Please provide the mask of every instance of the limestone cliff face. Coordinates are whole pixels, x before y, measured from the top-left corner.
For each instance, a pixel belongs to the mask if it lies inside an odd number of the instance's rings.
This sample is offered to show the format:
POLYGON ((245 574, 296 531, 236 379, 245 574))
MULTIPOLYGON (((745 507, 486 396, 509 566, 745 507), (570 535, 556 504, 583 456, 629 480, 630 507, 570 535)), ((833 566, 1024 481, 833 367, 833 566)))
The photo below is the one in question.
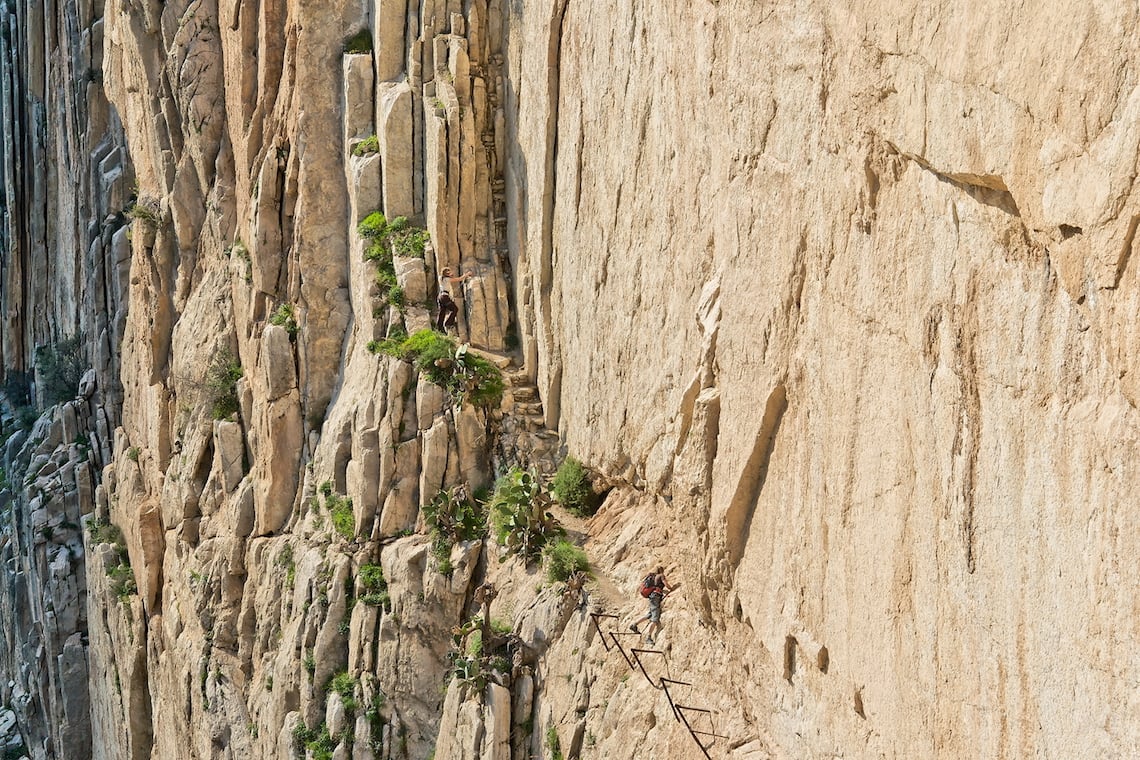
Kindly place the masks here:
POLYGON ((9 380, 32 367, 36 348, 82 333, 90 372, 71 401, 9 438, 5 558, 3 728, 35 758, 312 757, 365 758, 704 757, 999 757, 1138 754, 1136 521, 1126 507, 1135 488, 1137 277, 1130 261, 1139 211, 1132 196, 1137 152, 1134 11, 1051 2, 1016 13, 1000 4, 810 2, 761 8, 750 2, 508 0, 110 1, 0 7, 7 135, 3 355, 9 380), (457 542, 442 573, 421 510, 441 493, 484 488, 510 463, 549 471, 566 452, 586 463, 607 496, 595 518, 568 524, 597 574, 583 592, 555 584, 486 541, 457 542), (459 336, 505 372, 502 407, 479 412, 370 343, 430 326, 442 268, 472 275, 460 288, 459 336), (491 615, 511 626, 516 659, 485 679, 450 663, 486 581, 498 588, 491 615), (655 651, 632 652, 637 579, 659 561, 680 582, 655 651), (378 264, 360 224, 376 210, 427 233, 378 264))
POLYGON ((101 7, 86 2, 10 2, 0 5, 0 117, 4 125, 0 161, 4 182, 0 197, 0 308, 4 313, 0 344, 4 373, 0 490, 0 627, 5 645, 0 652, 0 746, 6 757, 18 757, 22 747, 33 757, 90 757, 91 739, 83 519, 92 511, 94 488, 100 468, 110 461, 119 400, 118 351, 124 324, 128 258, 126 216, 130 170, 122 129, 100 88, 103 45, 101 7), (38 420, 36 407, 50 407, 38 420))
MULTIPOLYGON (((1140 730, 1130 713, 1135 704, 1135 522, 1126 506, 1136 482, 1137 391, 1131 356, 1138 290, 1134 263, 1135 67, 1135 10, 1051 3, 1011 14, 1005 4, 815 3, 759 9, 753 3, 569 3, 548 28, 560 27, 554 156, 544 175, 553 188, 549 216, 534 214, 543 187, 529 185, 524 249, 550 268, 531 267, 536 317, 540 387, 570 450, 614 478, 645 490, 636 513, 655 530, 606 552, 616 561, 639 560, 648 541, 696 586, 674 604, 673 665, 688 677, 722 663, 707 654, 710 637, 730 651, 737 678, 721 688, 722 707, 758 724, 768 752, 793 756, 1064 756, 1077 746, 1112 757, 1136 753, 1140 730)), ((544 60, 520 41, 520 78, 544 60)), ((536 134, 549 116, 540 110, 529 123, 536 134)))

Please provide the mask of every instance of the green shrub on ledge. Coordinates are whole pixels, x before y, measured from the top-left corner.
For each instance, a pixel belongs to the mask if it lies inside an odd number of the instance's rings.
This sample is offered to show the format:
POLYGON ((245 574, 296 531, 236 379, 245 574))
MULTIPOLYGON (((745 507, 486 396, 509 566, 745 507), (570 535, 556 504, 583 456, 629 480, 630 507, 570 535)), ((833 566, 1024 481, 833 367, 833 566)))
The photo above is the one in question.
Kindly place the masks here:
POLYGON ((345 40, 342 50, 346 54, 360 54, 373 52, 373 41, 371 31, 365 27, 351 37, 345 40))
POLYGON ((468 401, 477 407, 491 408, 499 406, 505 387, 501 372, 495 365, 468 349, 466 345, 457 346, 451 339, 429 328, 410 335, 399 343, 392 339, 370 342, 368 349, 374 353, 384 353, 410 362, 433 383, 446 389, 458 405, 468 401))
POLYGON ((572 457, 567 457, 559 467, 551 483, 551 491, 559 503, 574 515, 581 517, 590 517, 597 509, 596 499, 591 486, 587 472, 580 462, 572 457))
POLYGON ((563 537, 545 545, 543 552, 543 563, 547 572, 547 577, 550 582, 564 582, 577 573, 590 574, 588 557, 583 550, 563 537))
POLYGON ((239 361, 228 347, 217 351, 210 363, 205 378, 205 385, 213 419, 218 420, 228 419, 240 409, 236 383, 245 375, 239 361))
POLYGON ((361 157, 379 152, 378 136, 374 134, 357 143, 354 147, 352 152, 354 156, 361 157))
POLYGON ((268 320, 270 324, 284 327, 291 337, 295 337, 298 333, 299 327, 295 317, 294 307, 289 303, 282 303, 277 308, 270 316, 268 320))
POLYGON ((363 219, 357 227, 358 234, 369 241, 369 245, 364 254, 365 260, 385 262, 394 254, 402 256, 423 258, 429 235, 425 229, 413 226, 409 222, 406 217, 401 216, 388 220, 380 211, 375 211, 363 219))
POLYGON ((363 592, 359 598, 361 603, 371 606, 379 607, 386 611, 391 611, 391 601, 386 580, 380 565, 370 564, 364 564, 360 569, 358 576, 358 581, 363 592))

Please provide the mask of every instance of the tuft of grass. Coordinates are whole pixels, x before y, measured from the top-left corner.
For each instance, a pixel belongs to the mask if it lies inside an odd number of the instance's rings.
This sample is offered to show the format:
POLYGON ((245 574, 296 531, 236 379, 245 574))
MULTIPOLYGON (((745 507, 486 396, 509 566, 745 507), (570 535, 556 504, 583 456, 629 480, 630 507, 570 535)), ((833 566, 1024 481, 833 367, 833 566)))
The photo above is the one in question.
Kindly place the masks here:
POLYGON ((326 690, 331 693, 336 693, 340 696, 347 712, 354 713, 357 707, 357 702, 355 698, 355 692, 358 684, 357 679, 353 678, 348 672, 343 671, 336 674, 330 679, 326 690))
POLYGON ((352 501, 348 498, 334 494, 326 497, 326 507, 329 509, 333 526, 338 533, 347 540, 352 540, 355 536, 356 529, 352 501))
POLYGON ((156 199, 146 197, 137 199, 127 211, 127 215, 133 219, 138 220, 142 222, 152 229, 156 229, 162 224, 162 210, 160 202, 156 199))
POLYGON ((300 329, 295 317, 294 307, 289 303, 282 303, 277 308, 270 316, 268 320, 270 324, 284 327, 291 337, 295 337, 300 329))
POLYGON ((402 311, 406 305, 406 295, 404 289, 398 285, 392 285, 389 290, 387 296, 388 303, 402 311))
POLYGON ((472 352, 465 345, 457 347, 451 339, 428 328, 412 334, 397 345, 393 339, 378 342, 369 349, 391 355, 410 362, 433 383, 446 389, 459 406, 468 401, 477 407, 494 408, 500 404, 505 386, 501 372, 495 365, 472 352))
POLYGON ((430 238, 426 229, 411 225, 406 217, 400 216, 389 220, 378 210, 367 216, 357 227, 357 234, 371 242, 365 253, 365 259, 372 261, 384 261, 394 254, 398 256, 424 258, 426 244, 430 238))
POLYGON ((546 747, 550 750, 550 756, 551 760, 563 760, 563 755, 561 749, 559 736, 555 726, 552 726, 547 729, 545 740, 546 747))
POLYGON ((365 27, 352 36, 346 39, 343 45, 343 52, 346 54, 360 54, 373 52, 373 41, 371 31, 365 27))
POLYGON ((556 500, 575 516, 588 517, 594 514, 597 508, 596 499, 587 472, 581 463, 573 457, 567 457, 560 465, 551 483, 551 491, 556 500))
POLYGON ((565 538, 560 538, 546 544, 543 550, 543 563, 546 568, 548 581, 553 582, 564 582, 577 573, 589 574, 590 570, 588 558, 583 550, 565 538))
POLYGON ((317 729, 308 729, 303 722, 299 722, 293 731, 293 737, 296 751, 303 754, 307 753, 307 757, 313 760, 331 760, 337 745, 336 740, 331 737, 327 726, 324 722, 317 729))
POLYGON ((237 413, 240 407, 237 392, 237 383, 244 375, 244 371, 240 363, 227 346, 216 351, 207 369, 204 383, 211 410, 211 416, 216 420, 225 420, 237 413))
POLYGON ((357 143, 353 149, 353 155, 359 157, 377 153, 379 152, 378 136, 374 134, 357 143))
POLYGON ((363 593, 359 597, 359 602, 387 610, 391 610, 391 601, 386 580, 381 566, 374 564, 365 564, 359 569, 358 580, 363 593))

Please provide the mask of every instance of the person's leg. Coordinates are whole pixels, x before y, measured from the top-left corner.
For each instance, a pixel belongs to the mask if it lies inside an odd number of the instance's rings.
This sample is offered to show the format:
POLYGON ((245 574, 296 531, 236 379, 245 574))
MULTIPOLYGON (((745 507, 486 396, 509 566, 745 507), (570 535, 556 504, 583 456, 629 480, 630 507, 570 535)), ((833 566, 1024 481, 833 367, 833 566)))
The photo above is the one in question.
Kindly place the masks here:
POLYGON ((437 301, 437 315, 435 324, 438 331, 445 332, 445 322, 446 310, 445 299, 441 296, 437 301))
POLYGON ((650 644, 654 643, 654 636, 656 632, 660 627, 659 623, 661 610, 661 595, 655 593, 650 596, 650 608, 647 617, 650 623, 647 629, 647 640, 650 644))
POLYGON ((455 327, 457 323, 458 305, 453 300, 449 300, 446 306, 447 317, 444 321, 444 327, 455 327))

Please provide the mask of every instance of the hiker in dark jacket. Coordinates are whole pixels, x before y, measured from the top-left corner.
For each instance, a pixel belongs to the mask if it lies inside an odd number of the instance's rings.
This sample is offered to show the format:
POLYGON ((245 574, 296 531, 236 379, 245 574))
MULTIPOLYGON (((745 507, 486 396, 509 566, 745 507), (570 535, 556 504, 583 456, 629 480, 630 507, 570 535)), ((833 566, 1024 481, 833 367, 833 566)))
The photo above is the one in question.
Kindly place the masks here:
POLYGON ((640 633, 639 624, 648 621, 649 625, 646 631, 646 640, 648 644, 655 644, 654 636, 661 630, 660 616, 663 599, 680 585, 670 584, 664 576, 664 566, 658 566, 643 582, 643 588, 649 586, 649 608, 647 614, 642 618, 630 625, 630 630, 636 633, 640 633))
POLYGON ((439 278, 438 311, 436 323, 437 329, 441 332, 446 332, 448 327, 455 327, 459 308, 451 296, 451 292, 457 287, 461 287, 463 282, 473 277, 473 272, 467 272, 461 277, 453 277, 450 267, 444 267, 439 278))

